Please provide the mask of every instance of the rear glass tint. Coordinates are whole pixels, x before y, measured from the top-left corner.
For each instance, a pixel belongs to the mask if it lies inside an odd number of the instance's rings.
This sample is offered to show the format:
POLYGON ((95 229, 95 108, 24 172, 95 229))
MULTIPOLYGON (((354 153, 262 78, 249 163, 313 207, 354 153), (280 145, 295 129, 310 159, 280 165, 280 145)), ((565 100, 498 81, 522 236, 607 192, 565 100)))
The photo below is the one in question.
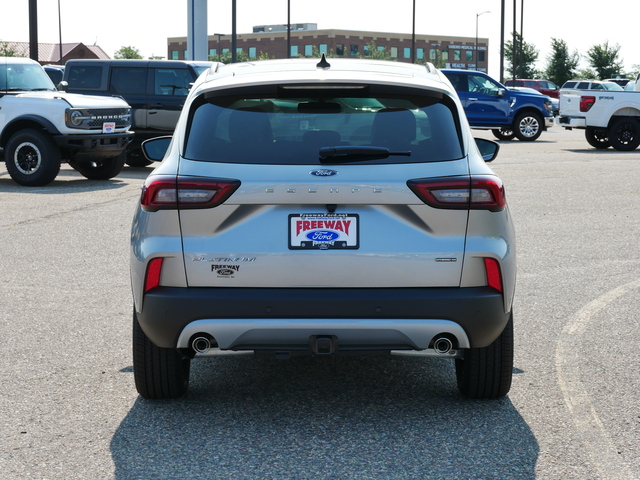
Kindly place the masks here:
POLYGON ((388 158, 357 158, 358 163, 374 163, 379 164, 433 162, 458 159, 462 157, 461 136, 454 102, 446 96, 415 89, 393 89, 369 86, 324 86, 320 88, 313 86, 266 87, 261 90, 238 90, 220 91, 198 98, 191 108, 184 156, 188 159, 211 162, 253 164, 293 164, 308 165, 319 164, 319 150, 324 147, 358 146, 387 148, 392 153, 388 158), (405 155, 392 155, 402 151, 405 155))

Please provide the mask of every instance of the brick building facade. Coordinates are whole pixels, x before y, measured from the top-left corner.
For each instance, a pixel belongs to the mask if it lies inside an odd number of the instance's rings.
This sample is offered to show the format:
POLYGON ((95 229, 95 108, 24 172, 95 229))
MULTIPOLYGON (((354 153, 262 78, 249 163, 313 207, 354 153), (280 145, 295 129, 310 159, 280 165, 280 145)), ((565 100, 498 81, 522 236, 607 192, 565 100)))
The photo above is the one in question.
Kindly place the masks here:
MULTIPOLYGON (((265 26, 254 27, 254 33, 238 34, 236 38, 237 51, 247 55, 250 60, 265 55, 270 58, 309 57, 324 53, 330 56, 347 57, 357 57, 370 55, 369 48, 373 44, 379 49, 385 49, 396 61, 412 62, 412 34, 339 30, 331 29, 324 30, 306 29, 310 24, 302 24, 301 29, 292 30, 290 42, 291 50, 287 56, 287 39, 286 26, 282 29, 265 26)), ((415 63, 423 63, 427 61, 449 68, 473 69, 488 72, 488 38, 479 38, 476 58, 475 38, 429 35, 415 35, 415 63)), ((214 34, 208 37, 209 59, 217 60, 218 56, 229 52, 231 48, 231 35, 214 34)), ((187 58, 187 37, 174 37, 168 39, 167 59, 183 60, 187 58)))

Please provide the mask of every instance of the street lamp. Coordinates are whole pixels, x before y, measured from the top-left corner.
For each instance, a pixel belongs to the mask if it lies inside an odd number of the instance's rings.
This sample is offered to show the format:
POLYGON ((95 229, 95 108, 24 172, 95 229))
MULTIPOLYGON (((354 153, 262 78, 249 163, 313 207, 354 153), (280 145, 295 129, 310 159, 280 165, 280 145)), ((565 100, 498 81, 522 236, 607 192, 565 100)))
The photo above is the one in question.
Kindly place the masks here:
POLYGON ((60 65, 64 65, 63 58, 62 40, 61 27, 61 17, 60 0, 58 0, 58 6, 59 26, 59 53, 60 57, 59 62, 60 65))
POLYGON ((491 11, 483 11, 485 12, 477 13, 476 16, 476 24, 475 45, 475 56, 476 70, 478 70, 478 17, 486 13, 491 13, 491 11))
POLYGON ((221 49, 220 51, 221 36, 224 36, 225 34, 218 33, 214 33, 214 35, 218 37, 217 47, 217 51, 218 61, 219 63, 221 60, 221 49))

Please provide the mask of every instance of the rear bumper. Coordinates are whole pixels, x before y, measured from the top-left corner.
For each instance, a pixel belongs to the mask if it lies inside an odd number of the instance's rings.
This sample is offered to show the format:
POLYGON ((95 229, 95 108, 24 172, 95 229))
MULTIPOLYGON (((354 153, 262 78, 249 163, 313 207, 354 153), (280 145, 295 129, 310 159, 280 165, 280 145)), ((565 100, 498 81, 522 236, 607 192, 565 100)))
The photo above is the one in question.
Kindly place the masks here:
POLYGON ((559 116, 558 119, 558 125, 567 128, 586 128, 586 117, 575 117, 559 116))
POLYGON ((145 295, 142 311, 138 313, 138 320, 143 330, 153 343, 162 348, 186 348, 194 335, 203 333, 213 336, 221 349, 252 350, 306 347, 312 335, 337 336, 339 349, 425 349, 437 334, 444 333, 456 337, 458 348, 481 347, 489 345, 500 335, 509 320, 509 313, 504 311, 504 300, 501 294, 488 287, 458 288, 335 289, 255 288, 190 288, 158 287, 145 295))

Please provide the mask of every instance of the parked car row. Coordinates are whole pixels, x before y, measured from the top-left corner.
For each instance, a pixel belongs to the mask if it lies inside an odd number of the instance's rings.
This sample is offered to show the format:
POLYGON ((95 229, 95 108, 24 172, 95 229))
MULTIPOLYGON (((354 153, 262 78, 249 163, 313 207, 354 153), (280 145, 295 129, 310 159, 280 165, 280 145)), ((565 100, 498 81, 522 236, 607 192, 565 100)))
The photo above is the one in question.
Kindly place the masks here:
MULTIPOLYGON (((200 74, 211 66, 212 62, 161 61, 142 60, 70 60, 66 66, 46 65, 44 69, 58 89, 71 93, 108 97, 121 97, 131 108, 131 129, 133 136, 119 159, 134 167, 145 167, 151 163, 141 154, 140 145, 145 139, 172 134, 190 88, 200 74)), ((559 114, 558 86, 547 80, 533 79, 506 80, 508 88, 481 72, 444 69, 443 73, 448 77, 462 102, 468 120, 472 128, 491 129, 498 140, 510 140, 516 138, 522 141, 534 141, 554 123, 554 116, 559 114)), ((562 89, 621 91, 620 79, 611 79, 616 81, 574 80, 566 82, 562 89)), ((32 168, 18 167, 15 172, 32 172, 20 180, 23 184, 48 182, 54 177, 53 170, 37 180, 32 168)), ((94 178, 111 178, 117 169, 103 167, 104 160, 100 160, 101 169, 83 173, 94 178)), ((640 82, 627 82, 625 89, 640 88, 640 82)), ((82 171, 86 170, 84 162, 74 162, 82 171)), ((5 146, 8 137, 5 131, 5 146)), ((82 158, 74 153, 73 158, 82 158)), ((71 158, 71 154, 62 155, 71 158)))

